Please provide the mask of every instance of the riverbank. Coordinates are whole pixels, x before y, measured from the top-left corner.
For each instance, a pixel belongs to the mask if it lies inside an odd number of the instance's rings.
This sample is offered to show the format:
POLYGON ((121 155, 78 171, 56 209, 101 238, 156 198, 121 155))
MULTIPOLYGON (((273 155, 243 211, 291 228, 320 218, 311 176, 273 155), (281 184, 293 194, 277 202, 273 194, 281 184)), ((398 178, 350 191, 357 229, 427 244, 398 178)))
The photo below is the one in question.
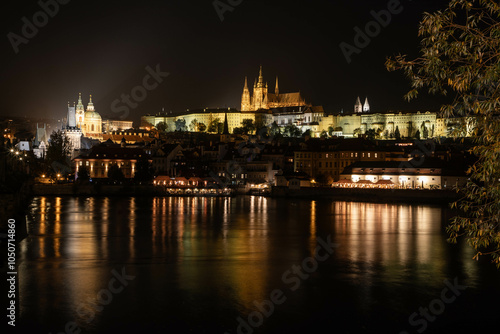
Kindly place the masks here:
POLYGON ((271 197, 306 198, 326 198, 334 200, 361 202, 390 203, 404 202, 413 203, 442 204, 451 203, 461 198, 461 194, 451 190, 430 190, 408 189, 380 189, 346 188, 324 188, 318 187, 304 188, 293 190, 286 187, 272 187, 271 197))
POLYGON ((163 187, 159 187, 150 185, 114 185, 92 184, 34 184, 32 188, 34 196, 115 196, 175 196, 179 197, 186 196, 205 196, 209 197, 218 196, 226 196, 230 195, 228 192, 218 188, 212 189, 203 189, 203 191, 197 192, 182 188, 176 189, 167 189, 163 187))
MULTIPOLYGON (((352 188, 324 188, 318 187, 304 188, 293 190, 286 187, 273 187, 269 196, 274 197, 297 198, 306 198, 310 199, 319 198, 326 198, 334 200, 364 202, 386 203, 403 202, 414 203, 447 204, 460 199, 460 194, 455 191, 449 190, 429 190, 407 189, 374 189, 352 188)), ((193 194, 172 194, 167 192, 162 188, 155 187, 150 185, 95 185, 89 184, 85 185, 67 184, 35 184, 32 188, 33 195, 38 196, 152 196, 200 196, 193 194)))

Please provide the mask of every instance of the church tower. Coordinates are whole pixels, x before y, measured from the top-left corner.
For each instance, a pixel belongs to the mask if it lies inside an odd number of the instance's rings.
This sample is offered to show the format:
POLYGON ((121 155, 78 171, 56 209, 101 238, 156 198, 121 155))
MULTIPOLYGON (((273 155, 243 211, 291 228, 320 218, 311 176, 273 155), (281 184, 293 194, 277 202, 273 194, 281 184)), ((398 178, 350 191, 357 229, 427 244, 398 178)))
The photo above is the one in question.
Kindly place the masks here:
POLYGON ((245 77, 245 85, 243 90, 241 106, 241 111, 252 111, 251 108, 251 101, 250 92, 248 88, 247 79, 247 77, 245 77))
POLYGON ((81 96, 81 93, 79 93, 79 97, 77 106, 76 107, 76 126, 81 129, 83 128, 84 120, 84 115, 85 111, 81 96))
POLYGON ((68 104, 68 110, 67 123, 67 127, 70 128, 76 128, 76 117, 75 106, 71 107, 70 106, 69 101, 68 104))
POLYGON ((268 90, 267 85, 264 84, 263 76, 262 71, 262 66, 260 66, 260 69, 258 81, 255 86, 254 88, 253 97, 253 107, 254 111, 258 110, 259 109, 267 109, 267 102, 266 104, 265 99, 267 96, 267 92, 268 90))
POLYGON ((363 109, 363 105, 362 105, 359 97, 358 96, 354 107, 354 112, 357 113, 362 113, 363 109))
MULTIPOLYGON (((71 145, 72 149, 72 155, 76 152, 73 150, 80 150, 81 146, 81 141, 82 133, 81 129, 77 127, 77 113, 76 111, 78 107, 72 106, 71 107, 68 101, 68 106, 67 123, 65 127, 63 127, 63 132, 67 137, 71 145)), ((81 104, 81 94, 79 101, 81 104)), ((82 106, 83 108, 83 103, 82 106)))
POLYGON ((276 82, 275 91, 275 95, 278 96, 279 94, 278 78, 278 76, 276 76, 276 82))
POLYGON ((363 112, 370 112, 370 106, 368 102, 368 98, 366 96, 365 102, 363 106, 363 112))

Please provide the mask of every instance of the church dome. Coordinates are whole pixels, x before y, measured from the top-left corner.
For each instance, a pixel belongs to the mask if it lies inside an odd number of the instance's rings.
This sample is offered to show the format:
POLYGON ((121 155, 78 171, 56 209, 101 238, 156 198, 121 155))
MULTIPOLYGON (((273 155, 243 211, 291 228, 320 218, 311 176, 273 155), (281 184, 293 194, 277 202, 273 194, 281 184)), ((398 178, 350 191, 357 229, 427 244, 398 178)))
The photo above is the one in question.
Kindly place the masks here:
POLYGON ((95 110, 92 100, 92 95, 90 95, 90 99, 89 103, 87 107, 87 111, 85 113, 85 118, 88 120, 101 120, 101 116, 95 110))
POLYGON ((87 110, 84 115, 84 116, 86 120, 101 120, 102 118, 99 113, 98 113, 95 111, 91 111, 87 110))

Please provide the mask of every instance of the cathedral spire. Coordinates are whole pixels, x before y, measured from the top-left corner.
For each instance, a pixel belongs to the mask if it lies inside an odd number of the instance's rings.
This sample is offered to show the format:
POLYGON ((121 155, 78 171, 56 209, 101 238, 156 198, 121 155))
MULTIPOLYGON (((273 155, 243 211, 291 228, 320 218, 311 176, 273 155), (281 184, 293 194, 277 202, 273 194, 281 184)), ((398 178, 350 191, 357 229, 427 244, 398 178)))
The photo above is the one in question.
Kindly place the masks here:
POLYGON ((363 105, 361 103, 359 96, 358 96, 355 104, 354 111, 356 113, 361 113, 363 110, 363 105))
POLYGON ((242 95, 241 104, 241 111, 250 111, 251 99, 250 93, 248 88, 247 77, 245 77, 245 83, 242 95))
POLYGON ((278 76, 276 76, 276 82, 275 91, 275 95, 279 95, 279 91, 278 80, 278 76))
POLYGON ((367 96, 366 98, 363 106, 363 112, 370 112, 370 107, 367 96))
POLYGON ((259 74, 258 85, 259 87, 263 87, 263 77, 262 70, 262 66, 261 64, 259 74))

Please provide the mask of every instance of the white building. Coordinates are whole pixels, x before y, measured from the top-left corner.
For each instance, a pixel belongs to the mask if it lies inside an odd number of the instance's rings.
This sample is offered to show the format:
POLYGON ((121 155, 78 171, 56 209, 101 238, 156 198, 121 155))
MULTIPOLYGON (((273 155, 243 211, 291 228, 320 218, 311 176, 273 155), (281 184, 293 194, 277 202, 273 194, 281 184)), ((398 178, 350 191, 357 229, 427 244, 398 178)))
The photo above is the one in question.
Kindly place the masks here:
POLYGON ((444 162, 438 159, 426 158, 423 162, 419 159, 401 162, 391 161, 356 162, 344 169, 340 177, 340 184, 344 179, 352 183, 345 183, 343 184, 370 186, 375 186, 378 184, 388 184, 384 181, 389 181, 395 186, 399 188, 424 189, 440 189, 451 188, 457 186, 463 186, 467 181, 467 177, 464 171, 446 168, 444 162))

